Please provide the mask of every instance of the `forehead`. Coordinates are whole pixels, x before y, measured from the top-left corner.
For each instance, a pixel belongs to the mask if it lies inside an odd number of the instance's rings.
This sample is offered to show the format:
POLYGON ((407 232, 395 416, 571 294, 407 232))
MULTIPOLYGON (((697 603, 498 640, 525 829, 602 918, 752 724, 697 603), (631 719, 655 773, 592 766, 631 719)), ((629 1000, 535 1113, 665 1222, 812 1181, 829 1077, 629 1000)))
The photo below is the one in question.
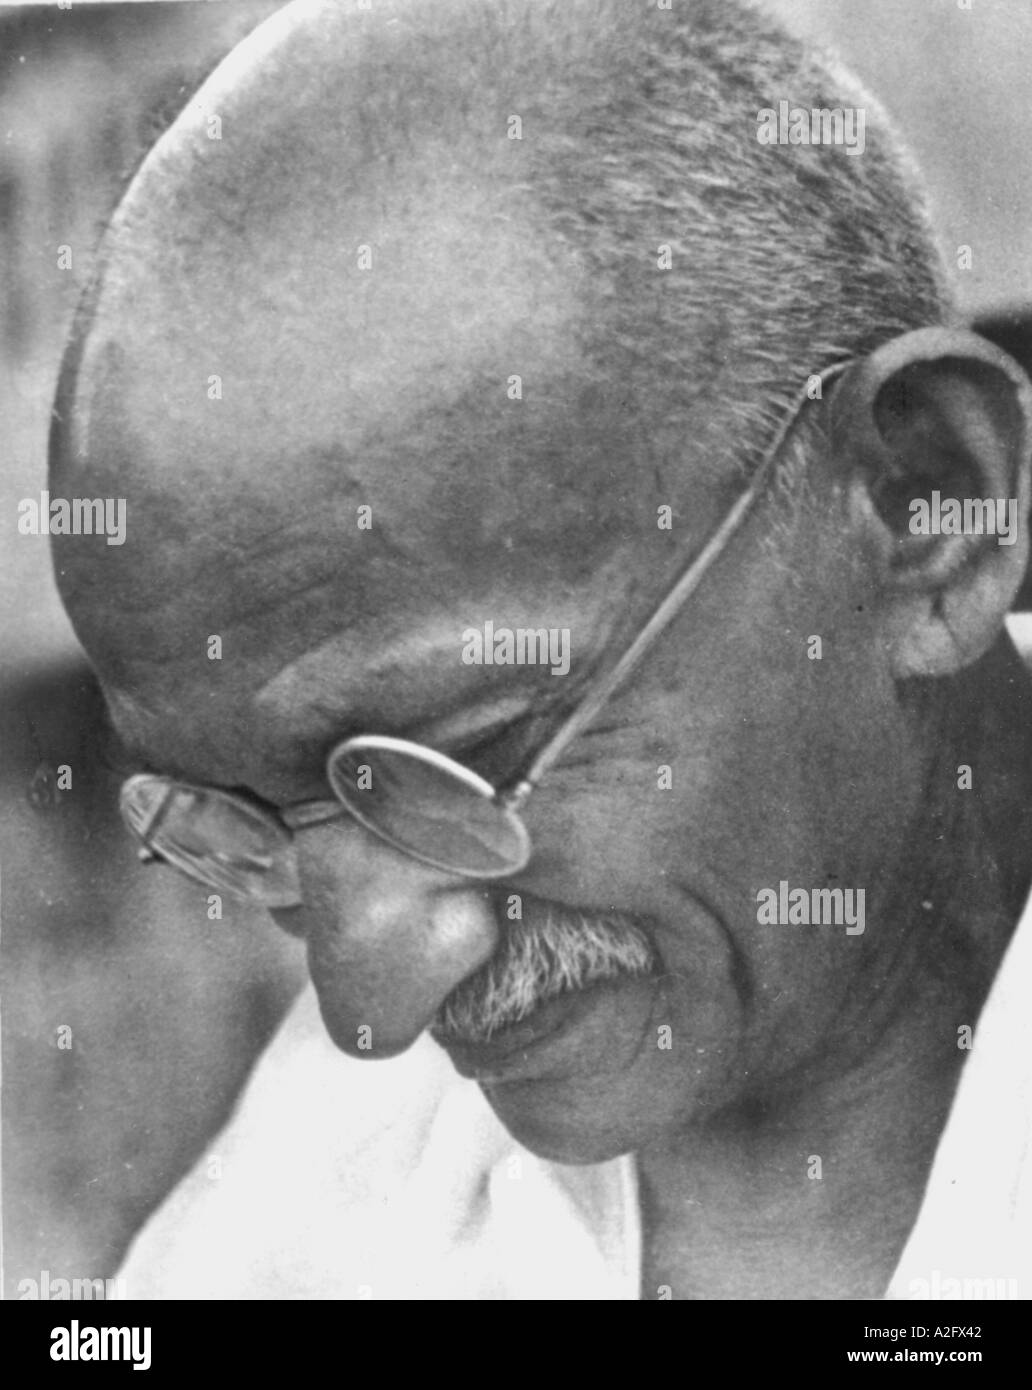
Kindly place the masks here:
MULTIPOLYGON (((573 680, 622 639, 673 562, 689 553, 719 514, 720 500, 700 490, 691 514, 679 516, 676 541, 656 524, 665 499, 630 428, 594 397, 585 412, 581 376, 536 374, 537 354, 517 358, 535 392, 512 400, 504 387, 505 348, 498 347, 502 369, 488 385, 474 367, 461 386, 449 361, 447 388, 387 421, 382 403, 363 418, 360 397, 347 393, 347 365, 315 350, 299 391, 249 334, 206 359, 201 343, 155 340, 146 351, 130 352, 137 319, 128 315, 117 338, 110 319, 99 322, 85 356, 71 433, 76 494, 127 496, 126 543, 109 548, 100 537, 62 537, 56 550, 67 602, 84 645, 113 692, 116 724, 150 762, 203 780, 248 784, 275 794, 274 778, 317 768, 329 740, 362 730, 404 734, 451 713, 501 708, 513 715, 556 698, 563 683, 544 669, 464 666, 461 655, 467 628, 568 630, 573 680), (222 395, 207 395, 207 365, 221 365, 222 395)), ((385 393, 400 379, 383 370, 385 393)))
MULTIPOLYGON (((127 497, 126 543, 112 548, 97 536, 61 537, 55 545, 60 581, 80 637, 101 671, 147 706, 213 690, 208 638, 222 639, 221 688, 248 699, 302 659, 305 678, 273 687, 298 710, 298 691, 342 683, 345 667, 371 671, 387 651, 408 650, 385 667, 419 671, 427 631, 455 633, 486 622, 567 627, 571 611, 592 608, 595 590, 623 601, 668 566, 671 535, 657 527, 657 510, 669 497, 650 467, 642 423, 606 403, 603 380, 579 355, 578 326, 551 318, 539 341, 529 342, 525 306, 484 301, 479 332, 494 345, 491 373, 464 348, 452 360, 428 330, 419 363, 403 322, 363 329, 360 314, 337 342, 326 341, 325 297, 314 293, 289 323, 261 299, 238 338, 205 336, 202 322, 172 320, 156 332, 157 308, 122 291, 102 302, 84 355, 55 491, 127 497), (397 339, 399 359, 390 361, 389 335, 397 339)), ((714 500, 701 494, 690 515, 680 517, 678 546, 688 548, 718 514, 714 500)))

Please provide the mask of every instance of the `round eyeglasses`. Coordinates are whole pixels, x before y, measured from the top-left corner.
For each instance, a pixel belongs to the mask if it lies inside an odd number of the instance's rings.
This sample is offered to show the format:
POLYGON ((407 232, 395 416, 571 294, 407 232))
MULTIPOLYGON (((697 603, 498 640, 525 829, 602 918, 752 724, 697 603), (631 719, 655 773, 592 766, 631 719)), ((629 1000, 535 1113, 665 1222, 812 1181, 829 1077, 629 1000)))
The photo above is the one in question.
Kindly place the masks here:
POLYGON ((183 783, 154 774, 136 774, 124 783, 120 801, 123 818, 151 854, 196 879, 231 896, 270 907, 294 906, 301 901, 292 832, 348 814, 391 846, 430 865, 471 878, 494 879, 520 871, 530 859, 530 837, 518 813, 519 788, 505 798, 476 773, 444 755, 414 742, 382 736, 362 736, 337 744, 327 759, 326 775, 336 800, 304 802, 275 813, 235 793, 183 783))
MULTIPOLYGON (((234 898, 270 908, 298 906, 302 900, 293 832, 347 814, 397 851, 459 877, 486 880, 509 877, 525 868, 531 857, 531 839, 520 813, 534 787, 574 738, 593 719, 680 610, 745 519, 761 493, 776 458, 807 400, 821 399, 811 380, 784 420, 750 482, 697 555, 685 566, 628 649, 590 685, 572 712, 519 774, 499 789, 460 762, 421 744, 387 736, 364 735, 338 743, 329 753, 325 771, 334 799, 302 802, 275 811, 234 793, 147 773, 134 775, 123 784, 119 804, 126 824, 142 843, 141 857, 161 859, 196 880, 234 898)), ((815 375, 823 384, 837 378, 851 363, 844 360, 815 375)))

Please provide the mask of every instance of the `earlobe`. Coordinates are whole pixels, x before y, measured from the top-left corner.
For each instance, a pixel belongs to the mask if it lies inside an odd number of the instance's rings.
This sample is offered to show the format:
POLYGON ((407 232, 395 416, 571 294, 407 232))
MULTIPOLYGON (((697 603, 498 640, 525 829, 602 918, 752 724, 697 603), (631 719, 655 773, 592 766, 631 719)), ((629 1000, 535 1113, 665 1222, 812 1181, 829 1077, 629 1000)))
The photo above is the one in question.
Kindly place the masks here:
POLYGON ((947 675, 978 659, 995 641, 1024 576, 1028 558, 1032 387, 1021 368, 1006 353, 971 332, 946 328, 918 330, 893 340, 853 367, 839 383, 832 405, 831 443, 836 464, 846 475, 850 527, 881 597, 880 611, 896 677, 947 675))

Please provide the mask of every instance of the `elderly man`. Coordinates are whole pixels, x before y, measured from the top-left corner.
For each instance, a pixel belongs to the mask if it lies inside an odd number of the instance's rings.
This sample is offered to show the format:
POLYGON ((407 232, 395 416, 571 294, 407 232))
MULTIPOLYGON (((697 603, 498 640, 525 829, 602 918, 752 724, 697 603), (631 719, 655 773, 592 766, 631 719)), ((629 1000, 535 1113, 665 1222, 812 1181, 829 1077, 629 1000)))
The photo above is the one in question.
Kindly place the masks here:
MULTIPOLYGON (((703 0, 663 9, 604 0, 290 5, 234 51, 147 159, 116 216, 61 379, 52 447, 52 498, 126 498, 125 544, 94 534, 55 537, 58 584, 135 768, 121 798, 142 851, 194 880, 199 912, 243 898, 303 939, 324 1032, 306 995, 263 1060, 229 1129, 141 1235, 124 1271, 131 1296, 866 1298, 912 1293, 915 1278, 1007 1276, 960 1239, 926 1260, 926 1240, 951 1219, 934 1205, 958 1175, 950 1137, 975 1114, 1019 959, 1032 803, 1028 677, 1003 626, 1027 563, 1029 387, 1010 357, 957 326, 908 174, 871 102, 745 8, 703 0), (769 138, 783 103, 830 119, 769 138), (864 128, 863 150, 833 135, 864 128)), ((975 1224, 1003 1234, 1012 1206, 975 1224)))

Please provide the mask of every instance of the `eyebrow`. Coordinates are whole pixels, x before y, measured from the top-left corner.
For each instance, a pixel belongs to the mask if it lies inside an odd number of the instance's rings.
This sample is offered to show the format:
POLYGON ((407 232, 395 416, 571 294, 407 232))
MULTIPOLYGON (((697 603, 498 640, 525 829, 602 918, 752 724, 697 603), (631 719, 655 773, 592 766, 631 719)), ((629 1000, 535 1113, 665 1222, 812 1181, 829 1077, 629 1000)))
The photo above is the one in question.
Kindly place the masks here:
POLYGON ((523 722, 537 711, 532 701, 518 696, 509 695, 499 698, 485 700, 481 697, 449 710, 446 714, 416 720, 406 727, 403 735, 417 742, 449 744, 456 747, 471 747, 486 741, 499 732, 523 722))
MULTIPOLYGON (((460 711, 408 723, 393 732, 398 736, 456 752, 474 751, 510 730, 548 716, 550 709, 537 707, 525 700, 507 696, 476 709, 471 702, 460 711)), ((195 778, 189 771, 170 765, 159 766, 149 758, 143 744, 123 739, 118 733, 105 706, 97 747, 97 758, 107 770, 124 779, 139 772, 187 783, 250 796, 271 807, 276 804, 247 784, 195 778)), ((326 755, 338 743, 372 730, 347 717, 345 711, 320 702, 312 707, 328 723, 325 734, 312 733, 324 741, 326 755)))
MULTIPOLYGON (((594 679, 605 654, 600 653, 567 681, 548 685, 527 683, 519 693, 494 690, 467 691, 460 703, 443 696, 440 702, 441 713, 413 715, 384 725, 375 719, 356 719, 352 706, 334 694, 309 695, 293 727, 289 712, 273 704, 275 723, 284 730, 284 742, 290 735, 307 745, 322 745, 317 761, 319 778, 323 778, 325 758, 336 744, 363 734, 386 734, 422 744, 461 759, 481 751, 500 736, 527 735, 539 725, 561 722, 579 702, 580 694, 594 679)), ((105 705, 105 725, 111 738, 104 765, 123 778, 139 772, 253 797, 274 809, 277 804, 248 784, 199 778, 179 766, 158 766, 147 756, 145 742, 122 738, 115 729, 105 705)), ((254 692, 258 706, 286 670, 296 682, 301 662, 283 668, 254 692)), ((300 771, 284 758, 276 758, 269 768, 285 781, 300 771)), ((414 672, 413 684, 418 686, 418 672, 414 672)))

